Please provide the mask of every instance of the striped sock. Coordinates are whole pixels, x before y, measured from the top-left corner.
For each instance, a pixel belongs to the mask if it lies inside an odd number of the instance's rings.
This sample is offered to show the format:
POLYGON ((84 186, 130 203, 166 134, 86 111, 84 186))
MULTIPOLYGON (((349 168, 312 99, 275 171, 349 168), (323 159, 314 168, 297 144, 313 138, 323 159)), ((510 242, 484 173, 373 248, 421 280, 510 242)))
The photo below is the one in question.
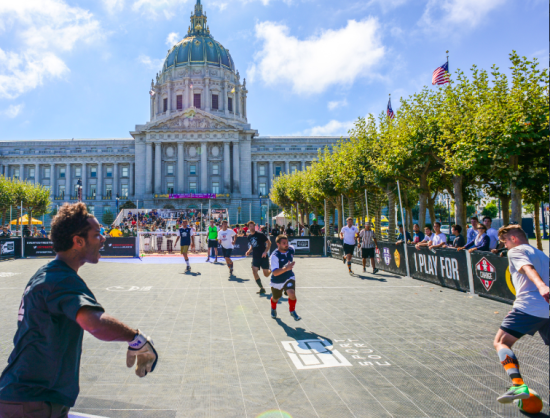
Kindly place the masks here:
POLYGON ((348 263, 347 263, 349 271, 351 271, 351 265, 352 263, 348 261, 348 263))
POLYGON ((519 364, 517 359, 515 355, 511 349, 506 348, 498 351, 498 355, 501 362, 507 373, 510 377, 514 385, 515 386, 519 386, 524 384, 524 382, 519 371, 519 364))

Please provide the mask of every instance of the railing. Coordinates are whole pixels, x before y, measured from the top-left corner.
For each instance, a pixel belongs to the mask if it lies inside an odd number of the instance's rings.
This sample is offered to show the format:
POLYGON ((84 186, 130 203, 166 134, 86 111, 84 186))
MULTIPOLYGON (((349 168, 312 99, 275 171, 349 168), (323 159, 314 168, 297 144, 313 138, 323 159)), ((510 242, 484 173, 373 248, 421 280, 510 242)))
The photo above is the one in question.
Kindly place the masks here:
POLYGON ((96 200, 96 195, 92 195, 90 196, 86 196, 85 199, 88 200, 96 200))

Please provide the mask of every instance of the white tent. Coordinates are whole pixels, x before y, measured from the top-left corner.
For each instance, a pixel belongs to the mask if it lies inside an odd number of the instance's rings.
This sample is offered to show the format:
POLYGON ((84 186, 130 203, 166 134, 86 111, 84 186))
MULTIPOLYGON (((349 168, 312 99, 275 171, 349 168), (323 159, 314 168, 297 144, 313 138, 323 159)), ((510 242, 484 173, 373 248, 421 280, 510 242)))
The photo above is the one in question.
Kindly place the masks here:
POLYGON ((290 222, 291 218, 289 214, 283 211, 271 219, 274 220, 277 225, 286 226, 287 223, 290 222))

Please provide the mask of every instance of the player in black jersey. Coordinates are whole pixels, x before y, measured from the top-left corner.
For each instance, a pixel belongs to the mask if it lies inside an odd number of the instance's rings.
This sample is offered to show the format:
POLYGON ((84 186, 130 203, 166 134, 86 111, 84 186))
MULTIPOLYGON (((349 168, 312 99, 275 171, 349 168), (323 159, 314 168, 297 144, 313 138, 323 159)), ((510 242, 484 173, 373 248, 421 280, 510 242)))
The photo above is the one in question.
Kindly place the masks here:
POLYGON ((254 221, 248 221, 249 234, 248 236, 249 248, 245 256, 249 256, 251 252, 253 256, 252 263, 252 269, 255 280, 260 289, 259 294, 264 294, 266 293, 258 273, 260 268, 262 269, 265 277, 268 277, 271 273, 268 256, 271 243, 268 237, 264 234, 256 230, 256 226, 254 221))
POLYGON ((188 256, 189 246, 191 245, 191 241, 194 234, 195 234, 192 228, 188 225, 188 221, 184 219, 180 228, 179 229, 179 234, 174 245, 176 245, 181 238, 180 247, 180 251, 184 258, 187 265, 186 272, 191 272, 190 264, 188 256))

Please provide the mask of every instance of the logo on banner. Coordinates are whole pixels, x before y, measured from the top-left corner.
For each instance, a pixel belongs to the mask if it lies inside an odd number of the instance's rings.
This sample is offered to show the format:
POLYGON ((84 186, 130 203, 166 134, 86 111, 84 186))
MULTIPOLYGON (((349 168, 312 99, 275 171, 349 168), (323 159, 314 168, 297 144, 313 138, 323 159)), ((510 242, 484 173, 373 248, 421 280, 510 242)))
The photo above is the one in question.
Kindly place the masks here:
POLYGON ((397 268, 401 267, 400 266, 400 255, 398 250, 396 249, 394 253, 394 257, 397 268))
POLYGON ((389 248, 385 247, 383 250, 383 253, 385 264, 389 266, 391 261, 391 256, 389 248))
POLYGON ((486 258, 483 258, 476 264, 475 268, 476 274, 487 291, 489 291, 497 279, 496 269, 486 258))
POLYGON ((15 251, 15 242, 13 241, 6 241, 8 242, 3 242, 0 246, 0 254, 13 254, 15 251))
POLYGON ((376 248, 375 251, 376 262, 378 263, 382 262, 381 261, 380 251, 379 248, 376 248))
POLYGON ((283 341, 282 344, 297 369, 301 370, 334 367, 353 366, 343 355, 333 348, 332 344, 325 340, 317 339, 311 339, 309 340, 283 341))
POLYGON ((307 239, 293 239, 289 244, 295 248, 297 250, 309 250, 309 240, 307 239))

